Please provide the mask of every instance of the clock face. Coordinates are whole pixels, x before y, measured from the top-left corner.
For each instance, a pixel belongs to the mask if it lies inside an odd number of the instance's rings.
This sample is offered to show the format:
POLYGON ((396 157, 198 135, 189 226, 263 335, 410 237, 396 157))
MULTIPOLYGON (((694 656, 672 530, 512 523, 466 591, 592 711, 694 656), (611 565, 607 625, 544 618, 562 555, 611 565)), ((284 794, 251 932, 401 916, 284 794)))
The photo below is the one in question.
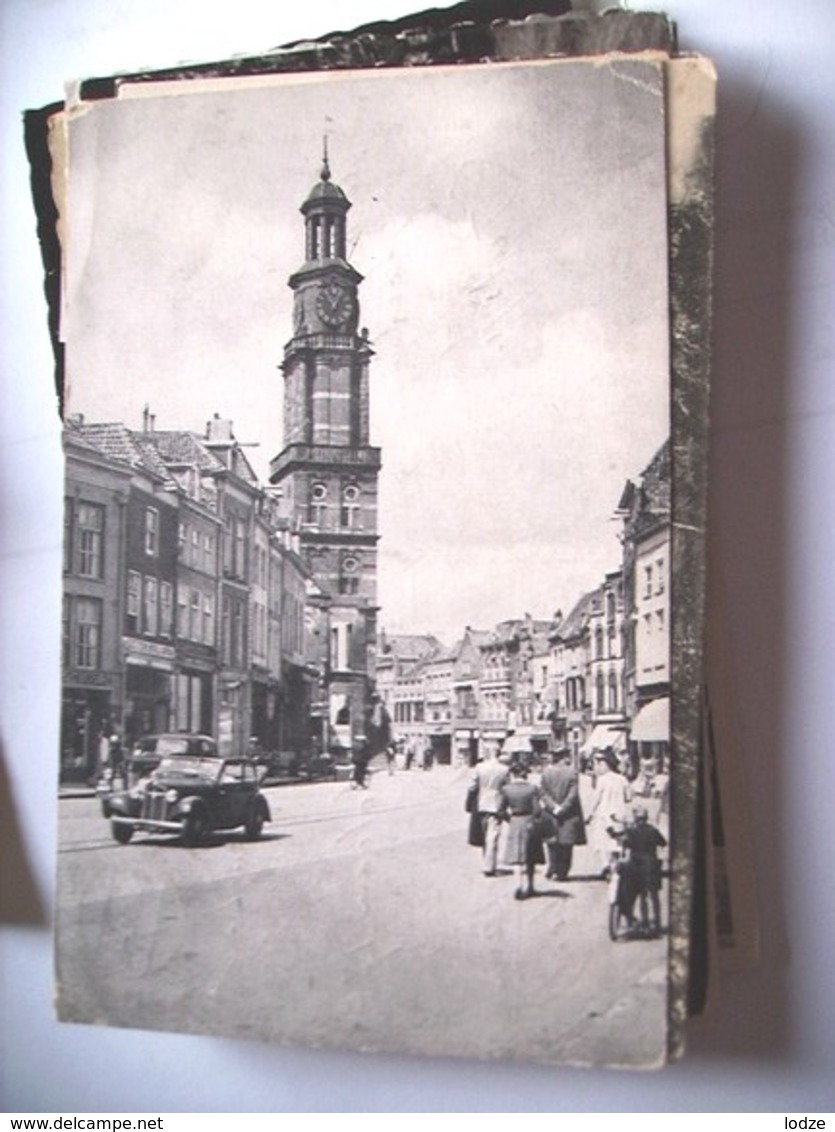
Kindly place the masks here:
POLYGON ((339 327, 346 323, 353 313, 353 299, 351 294, 346 288, 335 282, 328 282, 317 295, 316 306, 317 314, 323 323, 331 327, 339 327))

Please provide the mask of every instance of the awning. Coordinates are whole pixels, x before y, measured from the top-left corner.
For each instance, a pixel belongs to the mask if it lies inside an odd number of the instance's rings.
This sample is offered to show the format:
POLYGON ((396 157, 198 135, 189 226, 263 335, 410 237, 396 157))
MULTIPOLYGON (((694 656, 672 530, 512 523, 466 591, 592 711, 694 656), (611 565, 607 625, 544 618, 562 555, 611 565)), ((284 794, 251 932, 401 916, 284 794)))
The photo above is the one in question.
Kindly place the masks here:
POLYGON ((602 751, 609 747, 617 751, 625 748, 625 735, 623 731, 603 725, 596 725, 590 735, 582 746, 581 751, 588 753, 597 750, 602 751))
POLYGON ((631 740, 637 742, 669 742, 670 736, 669 707, 669 698, 661 697, 646 703, 638 712, 632 724, 630 736, 631 740))

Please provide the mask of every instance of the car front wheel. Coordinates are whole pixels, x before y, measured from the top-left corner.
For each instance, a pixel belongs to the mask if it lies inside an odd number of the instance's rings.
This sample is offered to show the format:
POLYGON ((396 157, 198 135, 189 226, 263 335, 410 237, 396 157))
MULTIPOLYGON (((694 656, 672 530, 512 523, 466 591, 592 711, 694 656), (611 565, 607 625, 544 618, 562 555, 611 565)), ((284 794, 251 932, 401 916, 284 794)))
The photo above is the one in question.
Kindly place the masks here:
POLYGON ((250 807, 244 825, 245 836, 249 840, 256 840, 260 838, 262 833, 264 822, 264 814, 263 807, 256 803, 250 807))
POLYGON ((111 821, 111 832, 115 841, 122 845, 126 845, 131 841, 134 831, 133 826, 114 821, 111 821))
POLYGON ((186 844, 190 846, 195 846, 201 843, 205 838, 208 832, 208 824, 204 814, 200 809, 189 812, 186 816, 183 823, 183 839, 186 844))

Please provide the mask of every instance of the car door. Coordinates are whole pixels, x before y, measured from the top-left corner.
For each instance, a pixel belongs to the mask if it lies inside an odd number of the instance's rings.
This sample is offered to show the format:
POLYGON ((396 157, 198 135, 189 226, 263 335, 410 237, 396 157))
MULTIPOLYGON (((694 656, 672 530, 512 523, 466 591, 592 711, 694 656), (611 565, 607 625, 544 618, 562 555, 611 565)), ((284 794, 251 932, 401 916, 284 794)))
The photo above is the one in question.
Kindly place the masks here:
POLYGON ((244 760, 232 759, 225 762, 219 779, 216 812, 216 826, 223 828, 232 828, 243 824, 248 801, 252 793, 252 781, 246 772, 250 769, 244 760))

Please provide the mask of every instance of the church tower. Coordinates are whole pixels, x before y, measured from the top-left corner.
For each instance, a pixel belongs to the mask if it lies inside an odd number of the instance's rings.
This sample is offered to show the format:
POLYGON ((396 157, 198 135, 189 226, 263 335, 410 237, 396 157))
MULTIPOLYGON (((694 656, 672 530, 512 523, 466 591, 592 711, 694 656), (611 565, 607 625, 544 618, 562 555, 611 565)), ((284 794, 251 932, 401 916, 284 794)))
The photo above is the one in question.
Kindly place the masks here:
POLYGON ((284 350, 284 448, 270 465, 270 483, 281 488, 284 512, 300 531, 302 550, 315 581, 330 598, 326 684, 329 719, 328 742, 346 747, 360 745, 368 736, 376 641, 377 595, 377 485, 381 462, 380 449, 369 445, 369 364, 373 353, 365 329, 359 330, 358 289, 363 277, 347 261, 347 213, 352 205, 341 188, 332 181, 326 147, 320 177, 300 208, 304 218, 304 263, 287 281, 294 294, 293 335, 284 350))

